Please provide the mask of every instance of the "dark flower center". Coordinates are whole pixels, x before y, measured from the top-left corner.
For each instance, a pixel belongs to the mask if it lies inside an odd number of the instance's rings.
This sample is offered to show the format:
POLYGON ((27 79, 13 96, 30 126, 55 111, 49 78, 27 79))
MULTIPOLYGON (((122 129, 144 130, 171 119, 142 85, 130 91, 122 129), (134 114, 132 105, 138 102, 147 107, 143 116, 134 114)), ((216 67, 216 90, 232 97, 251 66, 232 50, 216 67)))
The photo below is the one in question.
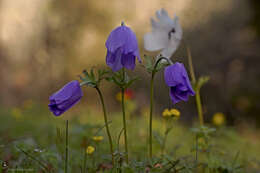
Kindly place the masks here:
POLYGON ((172 28, 168 33, 168 38, 170 41, 171 37, 171 33, 175 33, 175 31, 176 33, 175 28, 172 28))

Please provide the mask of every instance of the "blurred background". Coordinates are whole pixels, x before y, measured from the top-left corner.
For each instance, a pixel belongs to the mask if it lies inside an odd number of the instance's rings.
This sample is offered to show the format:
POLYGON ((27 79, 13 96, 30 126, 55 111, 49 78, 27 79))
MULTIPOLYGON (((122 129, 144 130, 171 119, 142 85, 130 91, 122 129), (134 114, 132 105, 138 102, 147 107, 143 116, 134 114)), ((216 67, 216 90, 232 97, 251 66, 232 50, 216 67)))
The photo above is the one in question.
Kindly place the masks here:
MULTIPOLYGON (((0 78, 1 85, 0 92, 0 109, 19 108, 32 103, 46 105, 47 110, 48 97, 69 81, 77 79, 82 70, 94 67, 107 68, 105 62, 106 49, 104 44, 109 33, 123 21, 134 30, 138 38, 141 57, 145 54, 154 55, 158 53, 145 52, 143 48, 143 35, 150 30, 150 18, 154 16, 157 9, 164 8, 168 11, 169 15, 173 17, 174 13, 179 16, 184 35, 184 39, 191 49, 196 76, 209 75, 211 78, 209 83, 203 87, 201 92, 206 121, 210 121, 212 115, 216 112, 223 112, 226 116, 229 124, 249 122, 251 127, 260 127, 260 47, 260 2, 256 0, 225 0, 221 1, 187 0, 166 0, 162 1, 150 0, 134 0, 125 2, 121 0, 108 1, 104 0, 93 1, 87 0, 58 0, 54 1, 48 0, 1 0, 0 5, 0 78)), ((149 93, 147 89, 149 85, 149 75, 139 63, 137 69, 130 74, 141 75, 142 80, 138 81, 131 87, 137 107, 137 112, 148 106, 149 102, 149 93)), ((160 113, 163 109, 173 107, 168 94, 168 89, 164 84, 163 73, 161 72, 156 79, 155 95, 156 111, 160 113)), ((119 88, 105 81, 102 86, 109 111, 116 111, 120 108, 115 98, 119 88)), ((99 105, 95 105, 99 102, 95 89, 84 89, 85 97, 72 111, 88 106, 89 109, 100 109, 99 105)), ((183 122, 190 123, 196 116, 196 110, 194 97, 187 103, 180 103, 175 106, 181 110, 183 122)), ((184 62, 187 68, 187 55, 183 41, 171 60, 184 62)))

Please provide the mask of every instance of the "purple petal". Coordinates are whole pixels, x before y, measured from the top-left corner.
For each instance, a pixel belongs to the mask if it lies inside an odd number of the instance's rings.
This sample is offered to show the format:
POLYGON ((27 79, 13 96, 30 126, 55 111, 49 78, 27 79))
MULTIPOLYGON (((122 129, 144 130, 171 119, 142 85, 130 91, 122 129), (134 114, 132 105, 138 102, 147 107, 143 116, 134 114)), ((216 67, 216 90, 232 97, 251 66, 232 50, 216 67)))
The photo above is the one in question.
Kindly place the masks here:
POLYGON ((135 55, 131 54, 126 54, 128 55, 123 55, 122 57, 122 61, 121 61, 123 66, 128 69, 130 70, 134 70, 135 66, 135 58, 136 60, 135 55))
POLYGON ((184 69, 185 71, 183 64, 176 62, 178 63, 176 63, 165 68, 164 75, 165 81, 168 86, 175 86, 179 84, 183 84, 184 86, 183 71, 184 69))
POLYGON ((175 104, 181 101, 181 99, 175 95, 175 92, 174 89, 175 91, 174 87, 171 87, 170 90, 170 97, 173 103, 174 104, 175 104))
POLYGON ((135 55, 135 58, 136 56, 140 64, 142 61, 140 57, 139 50, 138 49, 132 54, 135 55))
POLYGON ((178 62, 165 68, 164 76, 166 84, 170 87, 170 97, 174 104, 178 103, 180 101, 188 101, 189 96, 191 95, 191 96, 195 95, 195 92, 194 92, 190 83, 188 75, 185 68, 183 64, 178 62))
POLYGON ((133 52, 137 49, 138 49, 137 41, 136 37, 134 33, 129 27, 125 26, 121 26, 119 27, 118 27, 111 32, 105 44, 107 48, 110 52, 114 52, 119 48, 123 48, 123 52, 124 54, 128 54, 129 52, 133 52))
POLYGON ((124 66, 121 63, 121 59, 122 53, 121 55, 121 50, 120 48, 114 53, 107 51, 106 62, 109 67, 112 68, 113 71, 117 71, 119 70, 124 66))
POLYGON ((55 93, 49 98, 50 102, 49 107, 50 111, 52 111, 54 115, 58 116, 60 115, 77 103, 82 97, 83 95, 80 85, 78 81, 72 81, 64 86, 64 87, 55 93))

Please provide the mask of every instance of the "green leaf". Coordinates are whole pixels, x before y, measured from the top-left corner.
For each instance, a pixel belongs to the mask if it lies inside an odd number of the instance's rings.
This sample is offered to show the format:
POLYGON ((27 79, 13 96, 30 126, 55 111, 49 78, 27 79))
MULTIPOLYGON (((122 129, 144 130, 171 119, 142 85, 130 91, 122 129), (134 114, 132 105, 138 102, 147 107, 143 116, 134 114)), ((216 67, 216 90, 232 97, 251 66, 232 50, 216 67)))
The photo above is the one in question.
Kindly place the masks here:
POLYGON ((88 72, 86 71, 88 70, 83 70, 82 74, 83 72, 84 76, 84 78, 83 76, 81 80, 86 81, 92 81, 90 77, 88 72))
POLYGON ((117 80, 113 75, 112 78, 112 79, 115 84, 121 87, 122 85, 122 83, 117 80))
POLYGON ((133 83, 134 82, 140 79, 139 77, 136 77, 127 82, 127 84, 125 85, 125 89, 126 88, 130 87, 133 83))
POLYGON ((95 81, 94 68, 91 68, 90 73, 90 78, 94 81, 95 81))
POLYGON ((109 82, 112 82, 121 87, 122 87, 122 83, 117 80, 115 76, 110 76, 112 77, 108 77, 104 78, 109 82))
POLYGON ((109 82, 113 82, 113 78, 111 77, 106 77, 105 80, 107 80, 109 82))

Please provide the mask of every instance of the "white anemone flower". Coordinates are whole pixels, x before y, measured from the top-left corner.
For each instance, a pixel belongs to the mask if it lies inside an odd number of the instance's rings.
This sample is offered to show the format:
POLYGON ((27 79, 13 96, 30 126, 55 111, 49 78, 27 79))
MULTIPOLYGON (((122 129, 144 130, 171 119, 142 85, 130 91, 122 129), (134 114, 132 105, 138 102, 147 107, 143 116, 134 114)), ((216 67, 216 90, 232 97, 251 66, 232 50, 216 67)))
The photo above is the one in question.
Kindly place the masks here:
POLYGON ((148 51, 156 51, 161 50, 161 51, 160 55, 164 57, 169 58, 171 57, 178 47, 182 38, 182 29, 180 25, 178 17, 175 14, 173 19, 171 19, 168 15, 167 11, 163 9, 156 11, 156 16, 158 20, 156 22, 152 17, 151 19, 152 31, 144 35, 144 48, 148 51))

